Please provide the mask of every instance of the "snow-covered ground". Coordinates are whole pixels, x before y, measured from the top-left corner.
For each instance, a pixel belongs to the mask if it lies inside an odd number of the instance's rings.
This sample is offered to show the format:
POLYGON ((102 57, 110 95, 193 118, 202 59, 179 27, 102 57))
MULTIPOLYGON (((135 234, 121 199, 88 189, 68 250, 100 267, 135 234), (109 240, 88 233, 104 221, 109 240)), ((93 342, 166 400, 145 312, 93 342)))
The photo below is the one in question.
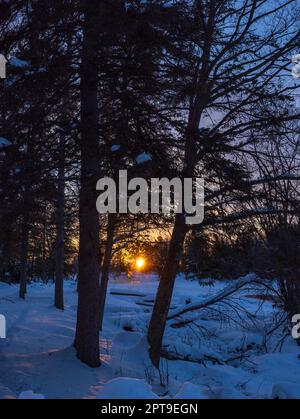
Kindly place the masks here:
MULTIPOLYGON (((237 292, 234 299, 204 310, 191 312, 169 321, 165 337, 164 346, 169 356, 161 362, 160 374, 151 366, 145 335, 157 286, 157 278, 152 275, 143 275, 130 282, 121 278, 111 280, 105 316, 104 329, 100 336, 102 366, 98 369, 91 369, 77 360, 72 345, 75 327, 77 294, 75 281, 65 281, 65 312, 53 308, 53 285, 30 284, 26 301, 18 300, 18 286, 10 286, 0 282, 0 314, 5 315, 7 322, 7 339, 0 339, 0 398, 18 397, 23 398, 240 398, 300 398, 300 349, 289 335, 282 344, 283 329, 278 329, 274 334, 268 334, 275 320, 280 321, 280 314, 272 301, 256 298, 259 291, 252 286, 237 292), (175 328, 170 326, 188 318, 193 321, 175 328)), ((219 292, 228 283, 217 280, 213 286, 200 286, 198 281, 188 281, 179 275, 176 282, 171 313, 219 292)))

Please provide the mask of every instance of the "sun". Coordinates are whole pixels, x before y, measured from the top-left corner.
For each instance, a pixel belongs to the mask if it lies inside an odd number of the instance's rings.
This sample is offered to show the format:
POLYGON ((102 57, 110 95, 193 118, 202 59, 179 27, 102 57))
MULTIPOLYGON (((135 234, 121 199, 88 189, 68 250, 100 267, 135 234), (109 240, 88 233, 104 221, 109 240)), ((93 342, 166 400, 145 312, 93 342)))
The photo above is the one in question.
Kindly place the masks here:
POLYGON ((135 262, 137 269, 142 269, 144 267, 145 263, 145 259, 142 257, 140 257, 136 259, 136 264, 135 262))

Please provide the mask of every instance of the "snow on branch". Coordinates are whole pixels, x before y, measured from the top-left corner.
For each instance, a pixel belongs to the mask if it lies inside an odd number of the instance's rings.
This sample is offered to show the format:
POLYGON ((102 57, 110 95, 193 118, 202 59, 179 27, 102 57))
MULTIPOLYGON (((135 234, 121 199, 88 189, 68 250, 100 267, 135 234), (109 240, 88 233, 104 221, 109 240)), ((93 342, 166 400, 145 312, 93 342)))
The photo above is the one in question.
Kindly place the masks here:
POLYGON ((272 176, 260 178, 253 180, 249 182, 251 185, 255 185, 268 183, 285 180, 291 180, 295 181, 296 180, 300 180, 300 176, 292 173, 283 173, 283 174, 276 176, 272 176))
POLYGON ((6 138, 0 137, 0 149, 3 148, 4 148, 8 147, 12 145, 12 143, 8 140, 6 138))

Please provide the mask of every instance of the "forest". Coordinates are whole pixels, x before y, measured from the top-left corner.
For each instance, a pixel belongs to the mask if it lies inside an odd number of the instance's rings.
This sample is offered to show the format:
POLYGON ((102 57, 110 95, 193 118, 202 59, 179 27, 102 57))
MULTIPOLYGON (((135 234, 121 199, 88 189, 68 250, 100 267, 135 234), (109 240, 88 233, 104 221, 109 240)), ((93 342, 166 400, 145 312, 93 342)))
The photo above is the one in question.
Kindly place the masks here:
POLYGON ((300 0, 1 0, 0 5, 0 398, 185 399, 300 398, 300 0))

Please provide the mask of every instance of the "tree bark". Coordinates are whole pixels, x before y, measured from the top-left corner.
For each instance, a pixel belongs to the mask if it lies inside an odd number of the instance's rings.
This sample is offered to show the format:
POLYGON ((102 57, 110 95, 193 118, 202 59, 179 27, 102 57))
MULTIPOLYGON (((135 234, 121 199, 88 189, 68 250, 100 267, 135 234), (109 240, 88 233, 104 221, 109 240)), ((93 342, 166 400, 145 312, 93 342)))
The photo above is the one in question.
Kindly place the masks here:
POLYGON ((102 1, 96 0, 84 0, 84 20, 81 77, 81 182, 79 219, 80 223, 79 265, 78 290, 78 302, 76 335, 74 344, 76 349, 78 358, 91 367, 96 367, 100 366, 99 345, 99 311, 100 307, 99 300, 100 249, 99 232, 99 216, 96 209, 96 186, 99 162, 98 125, 97 87, 98 75, 97 67, 99 30, 101 25, 100 18, 104 6, 102 1))
POLYGON ((11 253, 12 243, 12 232, 10 226, 12 222, 8 217, 6 213, 1 223, 2 233, 3 240, 1 244, 0 255, 1 255, 0 262, 0 280, 11 284, 11 274, 9 271, 9 267, 11 256, 10 258, 11 253))
POLYGON ((101 279, 100 290, 100 317, 99 326, 101 332, 102 330, 105 305, 107 292, 107 288, 109 279, 109 275, 112 253, 114 233, 116 220, 116 214, 108 214, 107 238, 107 241, 105 249, 105 253, 103 262, 101 279))
POLYGON ((45 207, 43 230, 43 233, 42 238, 43 236, 42 243, 42 279, 43 283, 47 284, 48 282, 47 262, 47 232, 48 228, 47 223, 47 204, 45 207))
POLYGON ((29 232, 28 217, 28 213, 25 207, 24 211, 22 224, 21 241, 21 247, 20 280, 19 296, 21 299, 25 299, 25 296, 27 292, 27 268, 28 248, 29 232))
POLYGON ((148 340, 150 347, 150 357, 155 367, 159 368, 160 353, 170 305, 177 271, 180 258, 187 229, 185 222, 185 218, 183 214, 177 214, 166 261, 163 272, 161 276, 152 315, 148 330, 148 340))
MULTIPOLYGON (((167 257, 160 280, 155 302, 148 330, 148 340, 150 347, 149 354, 154 367, 159 368, 160 354, 163 341, 163 337, 165 329, 173 292, 174 285, 180 257, 182 253, 185 237, 189 228, 186 224, 184 214, 176 214, 175 221, 167 257)), ((191 107, 186 133, 185 151, 184 162, 184 167, 182 173, 182 179, 193 177, 196 162, 195 158, 196 154, 194 138, 200 122, 202 108, 200 99, 194 109, 191 107)))
POLYGON ((56 238, 55 271, 55 298, 54 305, 59 309, 64 310, 63 282, 64 276, 64 235, 65 201, 65 179, 64 181, 65 174, 64 169, 65 157, 65 152, 64 147, 63 140, 64 139, 60 138, 60 147, 59 145, 60 153, 60 158, 58 170, 57 204, 56 215, 56 238))

